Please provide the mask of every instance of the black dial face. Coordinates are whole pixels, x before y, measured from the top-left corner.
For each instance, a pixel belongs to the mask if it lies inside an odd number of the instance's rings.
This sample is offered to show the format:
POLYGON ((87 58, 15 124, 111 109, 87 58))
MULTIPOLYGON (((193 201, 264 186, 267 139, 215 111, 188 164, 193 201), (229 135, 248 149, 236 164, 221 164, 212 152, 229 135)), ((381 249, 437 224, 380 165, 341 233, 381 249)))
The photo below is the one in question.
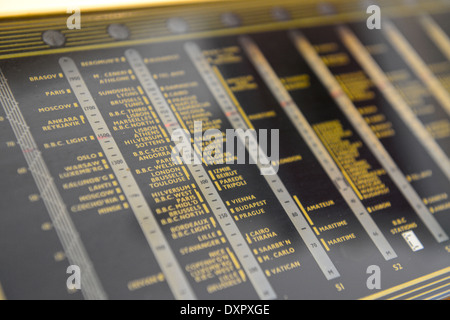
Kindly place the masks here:
POLYGON ((447 296, 450 255, 450 49, 449 8, 442 3, 433 7, 411 3, 400 16, 398 4, 387 5, 378 29, 376 10, 369 16, 356 1, 344 9, 341 5, 282 4, 274 6, 264 2, 257 9, 251 2, 229 7, 222 4, 81 14, 81 28, 68 28, 67 17, 0 20, 0 267, 0 299, 230 299, 438 299, 447 296))

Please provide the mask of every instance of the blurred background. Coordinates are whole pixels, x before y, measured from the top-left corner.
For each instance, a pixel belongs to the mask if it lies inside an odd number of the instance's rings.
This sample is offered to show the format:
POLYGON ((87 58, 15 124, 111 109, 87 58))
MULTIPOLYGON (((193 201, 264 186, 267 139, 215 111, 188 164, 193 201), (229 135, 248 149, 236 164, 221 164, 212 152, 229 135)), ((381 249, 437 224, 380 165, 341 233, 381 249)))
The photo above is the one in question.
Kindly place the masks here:
MULTIPOLYGON (((126 8, 153 5, 158 5, 179 4, 197 2, 195 3, 225 1, 223 0, 11 0, 0 0, 0 17, 8 17, 20 15, 26 15, 60 13, 65 13, 68 8, 79 8, 83 10, 90 10, 94 9, 105 10, 117 8, 126 8)), ((235 0, 225 0, 228 1, 237 1, 235 0)))

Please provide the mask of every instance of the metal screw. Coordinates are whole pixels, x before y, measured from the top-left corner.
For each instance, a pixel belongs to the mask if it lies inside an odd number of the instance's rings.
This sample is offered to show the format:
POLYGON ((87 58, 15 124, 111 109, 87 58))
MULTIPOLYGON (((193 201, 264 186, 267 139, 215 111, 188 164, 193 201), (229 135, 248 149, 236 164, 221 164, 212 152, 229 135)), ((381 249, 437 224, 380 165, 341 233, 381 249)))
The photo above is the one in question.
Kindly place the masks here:
POLYGON ((286 21, 291 20, 291 16, 290 14, 285 8, 281 7, 277 6, 279 7, 273 7, 271 10, 271 14, 274 20, 279 21, 286 21))
POLYGON ((64 35, 59 31, 55 30, 46 30, 42 35, 42 40, 43 40, 45 44, 49 45, 51 47, 61 47, 65 45, 66 39, 64 35))
POLYGON ((130 34, 128 27, 124 26, 126 25, 118 24, 110 24, 107 29, 108 33, 113 39, 118 40, 125 40, 129 38, 130 34))
POLYGON ((234 27, 238 27, 242 25, 242 21, 239 15, 236 14, 232 12, 222 13, 221 18, 222 24, 227 27, 233 28, 234 27))
POLYGON ((337 11, 334 5, 330 3, 326 2, 322 2, 318 4, 318 10, 320 14, 325 15, 333 15, 337 13, 337 11))
POLYGON ((168 19, 166 23, 169 30, 173 33, 179 34, 184 33, 185 33, 188 31, 189 27, 187 23, 184 19, 176 17, 168 19))

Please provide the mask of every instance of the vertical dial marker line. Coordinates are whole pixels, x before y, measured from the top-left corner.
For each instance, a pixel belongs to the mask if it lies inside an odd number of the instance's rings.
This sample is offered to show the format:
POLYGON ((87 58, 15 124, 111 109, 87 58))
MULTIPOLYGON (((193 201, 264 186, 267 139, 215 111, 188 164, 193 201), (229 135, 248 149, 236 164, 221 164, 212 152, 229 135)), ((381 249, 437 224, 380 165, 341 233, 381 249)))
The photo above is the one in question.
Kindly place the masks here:
POLYGON ((250 37, 241 37, 240 41, 247 55, 287 115, 303 139, 307 144, 338 190, 357 218, 386 261, 397 258, 397 255, 372 218, 358 196, 348 183, 316 133, 290 95, 255 42, 250 37))
POLYGON ((434 20, 431 16, 427 15, 422 15, 419 19, 419 21, 422 26, 430 38, 447 58, 450 61, 450 38, 434 20))
POLYGON ((428 15, 422 15, 419 19, 420 23, 430 38, 442 52, 446 56, 449 61, 450 59, 450 39, 445 32, 433 19, 433 18, 428 15))
POLYGON ((389 154, 365 121, 351 100, 343 91, 341 87, 331 72, 320 58, 315 50, 303 34, 294 30, 291 34, 293 40, 299 52, 306 60, 330 93, 338 93, 333 96, 339 107, 381 164, 423 222, 439 243, 446 241, 449 239, 446 233, 427 208, 423 203, 422 200, 412 187, 389 154))
POLYGON ((85 298, 91 300, 106 300, 107 296, 102 286, 82 241, 75 227, 65 204, 50 173, 41 153, 38 148, 35 141, 6 80, 2 72, 0 70, 0 103, 3 107, 34 180, 60 240, 66 256, 70 264, 79 266, 83 273, 81 281, 82 289, 82 293, 85 298))
POLYGON ((7 300, 7 299, 2 286, 0 282, 0 301, 4 301, 7 300))
POLYGON ((298 197, 294 195, 293 197, 297 204, 301 210, 303 214, 311 226, 314 226, 314 224, 304 207, 298 198, 298 197))
POLYGON ((443 108, 450 116, 450 92, 447 91, 442 84, 436 77, 408 41, 391 21, 385 20, 383 23, 382 31, 391 44, 409 65, 418 78, 427 86, 428 90, 432 93, 443 108))
POLYGON ((255 129, 253 125, 249 119, 247 115, 242 108, 240 104, 231 90, 226 82, 217 66, 211 66, 214 72, 224 88, 233 102, 235 106, 246 123, 248 127, 249 128, 254 130, 255 129))
MULTIPOLYGON (((409 128, 411 132, 425 148, 438 166, 450 181, 450 161, 448 157, 434 139, 417 117, 404 99, 400 95, 379 66, 370 55, 351 30, 347 27, 343 26, 338 26, 338 32, 344 43, 358 62, 372 79, 375 84, 389 102, 390 104, 409 128)), ((447 101, 450 103, 450 99, 447 101)))
MULTIPOLYGON (((198 153, 192 150, 191 153, 194 159, 194 164, 189 164, 186 165, 191 174, 198 185, 205 199, 222 229, 230 244, 252 284, 260 298, 265 300, 276 299, 277 296, 258 262, 254 256, 222 199, 219 194, 213 182, 202 164, 195 164, 200 162, 198 153)), ((136 76, 168 131, 170 136, 176 129, 182 129, 181 125, 174 114, 149 70, 140 55, 136 50, 130 49, 124 53, 136 76)))
MULTIPOLYGON (((264 167, 257 161, 257 155, 266 159, 264 163, 268 163, 265 153, 258 144, 256 137, 250 137, 248 145, 245 144, 245 137, 239 136, 243 144, 246 145, 250 155, 261 171, 267 170, 266 175, 264 177, 280 203, 310 251, 315 260, 327 279, 331 280, 341 276, 327 254, 306 220, 297 206, 293 198, 278 175, 274 171, 273 167, 264 167)), ((185 49, 194 65, 197 69, 229 121, 235 130, 241 129, 245 131, 253 127, 246 117, 242 116, 243 110, 231 92, 227 94, 227 86, 225 82, 218 69, 214 70, 204 56, 199 46, 194 43, 190 42, 185 44, 185 49)))
POLYGON ((183 272, 162 231, 144 196, 128 166, 101 113, 83 79, 74 61, 66 57, 60 58, 60 65, 78 100, 82 109, 86 116, 97 138, 105 156, 109 162, 140 226, 160 266, 176 299, 191 300, 195 299, 195 295, 183 272))

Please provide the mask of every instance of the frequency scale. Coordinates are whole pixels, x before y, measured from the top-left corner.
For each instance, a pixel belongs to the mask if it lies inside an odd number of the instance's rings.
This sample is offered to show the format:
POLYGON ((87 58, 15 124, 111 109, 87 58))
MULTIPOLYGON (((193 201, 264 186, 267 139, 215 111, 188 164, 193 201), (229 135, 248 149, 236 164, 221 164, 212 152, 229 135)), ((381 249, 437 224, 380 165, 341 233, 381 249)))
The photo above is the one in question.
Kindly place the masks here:
POLYGON ((67 14, 58 10, 33 15, 5 14, 0 18, 0 195, 0 299, 173 299, 186 300, 260 299, 264 300, 305 299, 442 299, 450 296, 450 4, 445 1, 302 1, 284 0, 280 2, 244 0, 142 5, 109 9, 76 8, 67 14), (236 131, 235 143, 243 147, 247 163, 217 147, 215 153, 228 161, 210 163, 201 157, 215 142, 198 139, 212 130, 224 136, 227 129, 236 131), (185 151, 192 155, 192 163, 173 161, 179 132, 191 143, 185 151), (381 8, 381 29, 369 28, 367 8, 371 3, 381 8), (275 132, 279 135, 276 147, 264 148, 265 142, 249 132, 275 132), (73 13, 79 14, 79 27, 72 26, 73 13), (194 132, 200 121, 203 132, 194 132), (274 150, 280 157, 273 162, 274 150))

